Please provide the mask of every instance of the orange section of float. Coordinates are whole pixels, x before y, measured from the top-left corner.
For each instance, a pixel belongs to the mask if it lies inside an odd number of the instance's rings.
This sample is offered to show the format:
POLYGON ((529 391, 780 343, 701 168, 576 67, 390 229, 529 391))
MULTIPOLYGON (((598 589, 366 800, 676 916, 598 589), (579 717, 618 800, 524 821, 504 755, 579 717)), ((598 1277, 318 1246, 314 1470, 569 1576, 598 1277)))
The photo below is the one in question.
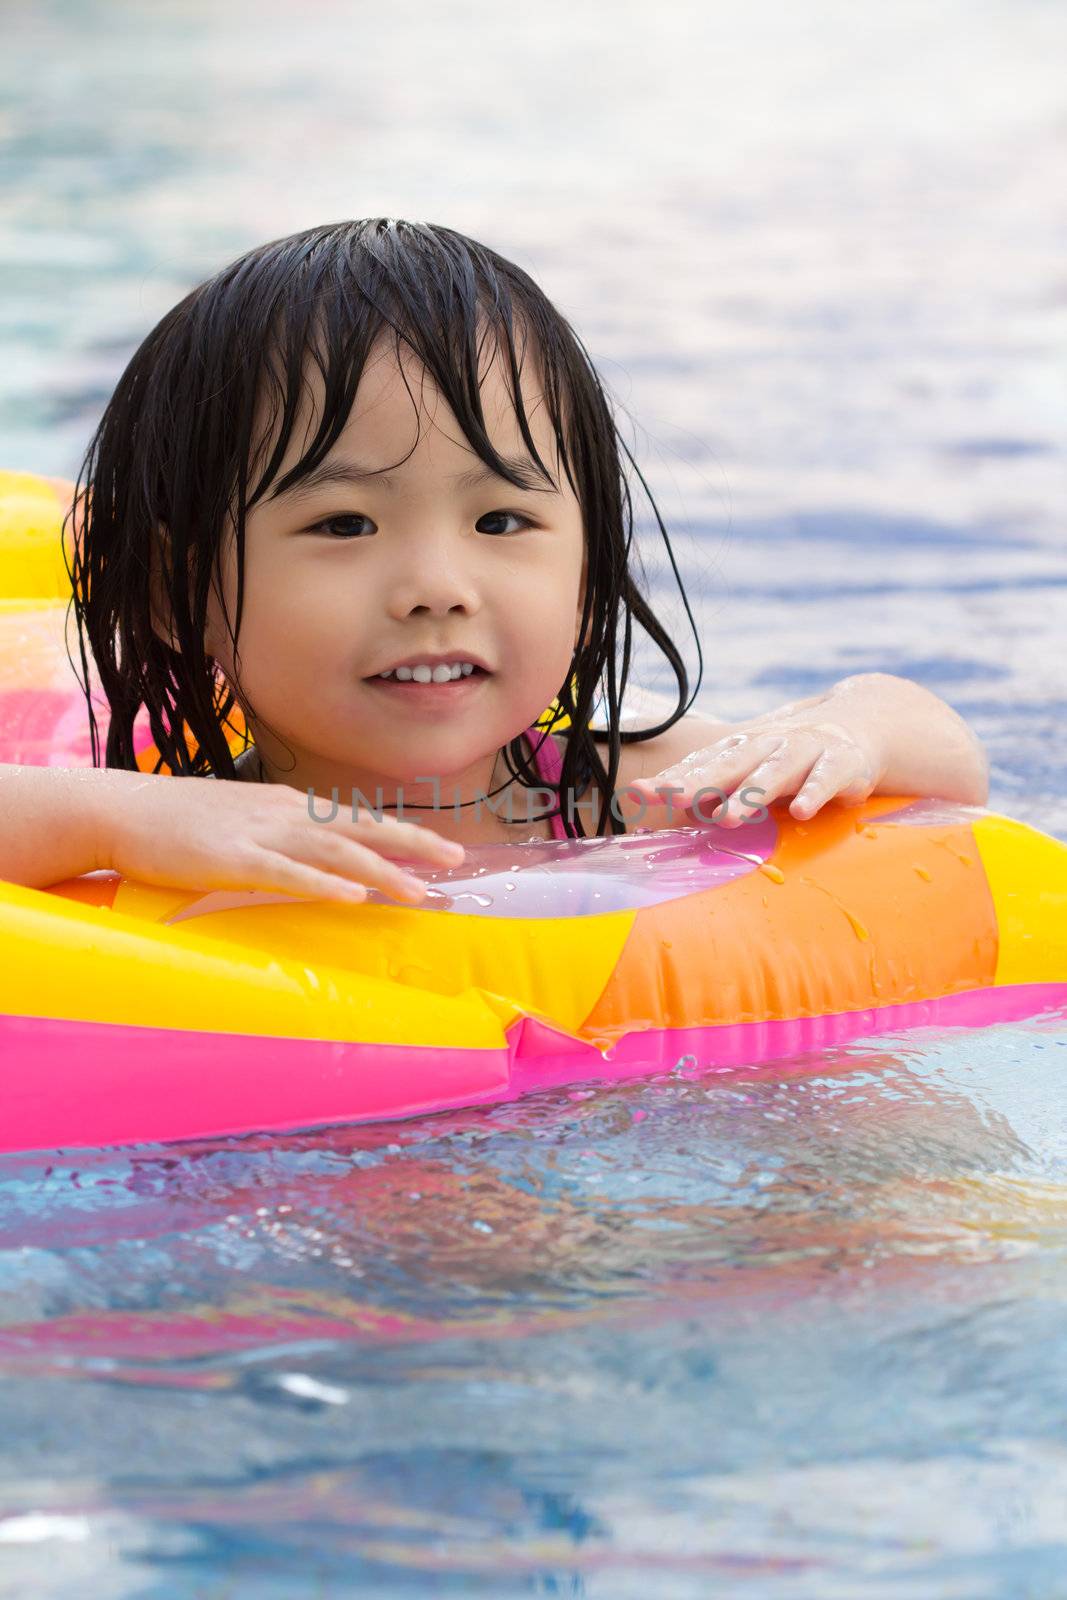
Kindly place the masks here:
MULTIPOLYGON (((766 1021, 864 1009, 949 994, 993 984, 998 948, 996 910, 969 826, 946 826, 928 830, 876 822, 878 814, 901 809, 902 800, 881 796, 852 809, 828 805, 814 824, 786 822, 770 863, 742 879, 688 898, 684 921, 671 903, 643 910, 605 990, 579 1030, 588 1039, 612 1038, 635 1027, 680 1027, 725 1018, 739 1022, 766 1021)), ((744 850, 743 826, 725 835, 744 850)))

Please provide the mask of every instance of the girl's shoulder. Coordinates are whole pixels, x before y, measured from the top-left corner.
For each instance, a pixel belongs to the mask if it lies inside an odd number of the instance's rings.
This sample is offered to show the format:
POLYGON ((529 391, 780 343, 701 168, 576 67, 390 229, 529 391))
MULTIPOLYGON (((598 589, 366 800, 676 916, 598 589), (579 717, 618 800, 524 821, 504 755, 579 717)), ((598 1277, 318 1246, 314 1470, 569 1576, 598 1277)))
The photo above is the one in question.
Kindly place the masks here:
POLYGON ((650 777, 679 762, 694 751, 715 743, 732 731, 733 724, 717 720, 704 713, 689 712, 669 729, 649 740, 623 745, 620 754, 619 785, 650 777))
MULTIPOLYGON (((629 831, 650 825, 650 820, 643 820, 643 809, 638 797, 624 794, 626 786, 638 779, 652 778, 697 750, 713 744, 733 731, 735 725, 718 719, 707 713, 691 711, 662 733, 648 740, 622 745, 619 770, 616 782, 617 808, 629 831)), ((667 714, 671 703, 649 704, 646 698, 639 714, 635 709, 620 719, 621 729, 647 724, 654 714, 667 714)), ((594 790, 593 800, 600 799, 594 790)))

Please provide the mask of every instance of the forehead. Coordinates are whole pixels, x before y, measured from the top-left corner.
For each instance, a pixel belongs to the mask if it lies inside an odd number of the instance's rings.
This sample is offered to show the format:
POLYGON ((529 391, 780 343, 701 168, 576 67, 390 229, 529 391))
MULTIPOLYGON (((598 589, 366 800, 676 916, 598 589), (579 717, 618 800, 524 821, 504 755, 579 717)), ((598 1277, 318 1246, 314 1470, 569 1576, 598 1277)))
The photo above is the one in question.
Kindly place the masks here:
MULTIPOLYGON (((406 460, 413 453, 429 467, 446 460, 454 465, 462 454, 470 465, 478 466, 478 458, 443 392, 426 366, 410 348, 385 329, 368 352, 353 404, 328 455, 345 457, 373 471, 397 468, 400 475, 419 463, 406 460)), ((531 459, 514 405, 507 350, 493 329, 484 330, 479 345, 479 396, 488 438, 501 457, 531 459)), ((561 472, 558 447, 543 389, 540 368, 532 345, 520 346, 515 353, 520 366, 518 381, 527 424, 539 455, 563 491, 567 491, 566 475, 561 472)), ((320 426, 326 400, 326 384, 319 360, 305 359, 299 405, 283 459, 274 476, 274 486, 304 458, 320 426)), ((257 438, 269 419, 270 426, 259 452, 260 471, 271 455, 282 430, 282 408, 276 396, 272 418, 269 409, 269 396, 263 396, 257 411, 257 438)))

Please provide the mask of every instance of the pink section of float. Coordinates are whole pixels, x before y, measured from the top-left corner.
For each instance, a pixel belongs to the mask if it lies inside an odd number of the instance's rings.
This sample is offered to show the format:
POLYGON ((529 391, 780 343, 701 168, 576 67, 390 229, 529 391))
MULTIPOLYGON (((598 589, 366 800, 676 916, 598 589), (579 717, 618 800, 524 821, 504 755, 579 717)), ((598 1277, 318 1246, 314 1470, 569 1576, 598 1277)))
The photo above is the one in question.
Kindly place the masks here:
POLYGON ((436 1049, 140 1028, 119 1025, 18 1017, 0 1017, 0 1054, 35 1062, 35 1073, 6 1087, 0 1152, 144 1141, 160 1141, 248 1132, 248 1083, 255 1082, 256 1129, 265 1132, 317 1127, 380 1116, 400 1117, 510 1100, 533 1091, 586 1081, 611 1082, 673 1070, 691 1055, 691 1075, 805 1054, 873 1033, 920 1027, 977 1027, 1067 1006, 1067 984, 1016 985, 914 1003, 784 1021, 666 1030, 629 1035, 607 1054, 527 1016, 509 1030, 507 1050, 436 1049), (227 1072, 219 1073, 218 1050, 225 1049, 227 1072))

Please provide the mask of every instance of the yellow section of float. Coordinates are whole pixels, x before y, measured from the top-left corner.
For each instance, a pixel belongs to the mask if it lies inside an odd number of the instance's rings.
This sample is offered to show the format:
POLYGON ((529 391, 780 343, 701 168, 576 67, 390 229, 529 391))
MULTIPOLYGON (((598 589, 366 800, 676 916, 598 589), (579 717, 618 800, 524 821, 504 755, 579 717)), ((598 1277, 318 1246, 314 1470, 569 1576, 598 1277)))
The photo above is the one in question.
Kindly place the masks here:
POLYGON ((50 479, 27 473, 0 471, 0 598, 35 597, 42 599, 69 599, 71 586, 63 557, 62 522, 69 505, 72 486, 59 479, 50 479))
POLYGON ((236 952, 257 951, 294 970, 342 969, 351 982, 363 977, 379 985, 398 984, 426 996, 448 996, 470 989, 509 997, 509 1019, 525 1011, 575 1031, 594 1006, 616 965, 637 913, 622 911, 578 918, 490 918, 391 905, 337 905, 327 901, 257 904, 252 894, 244 905, 220 910, 209 909, 215 897, 123 881, 114 899, 115 913, 167 922, 167 937, 177 934, 207 950, 221 941, 236 952))
MULTIPOLYGON (((5 953, 0 979, 0 1011, 9 1015, 124 1024, 137 1027, 296 1038, 308 1038, 309 1000, 314 1008, 315 1039, 445 1047, 499 1048, 514 1010, 509 1002, 504 1016, 497 998, 470 989, 450 995, 420 990, 321 960, 312 965, 263 947, 263 938, 241 947, 208 934, 152 924, 103 907, 93 907, 5 882, 0 888, 0 945, 5 953)), ((343 908, 336 920, 335 948, 351 946, 356 908, 343 908)), ((316 905, 315 918, 329 924, 331 907, 316 905)))
POLYGON ((995 986, 1062 981, 1067 970, 1067 854, 1063 842, 1012 819, 994 814, 975 819, 972 828, 995 907, 999 936, 995 986))

